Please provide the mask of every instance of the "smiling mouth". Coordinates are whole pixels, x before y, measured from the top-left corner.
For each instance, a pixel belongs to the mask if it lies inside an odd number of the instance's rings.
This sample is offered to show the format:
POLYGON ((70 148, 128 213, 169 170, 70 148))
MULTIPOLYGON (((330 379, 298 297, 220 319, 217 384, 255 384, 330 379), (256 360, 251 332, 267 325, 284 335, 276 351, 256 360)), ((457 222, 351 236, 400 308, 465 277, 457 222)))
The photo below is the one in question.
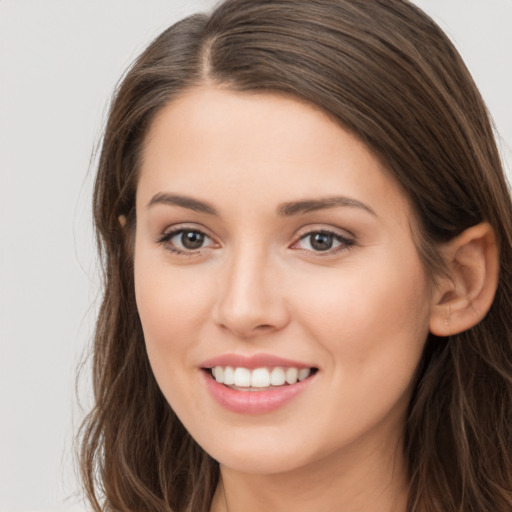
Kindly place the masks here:
POLYGON ((207 373, 220 384, 222 384, 231 389, 241 391, 264 391, 293 385, 309 378, 317 372, 318 368, 306 368, 284 367, 279 366, 250 369, 243 367, 221 366, 217 366, 210 368, 203 368, 207 373))

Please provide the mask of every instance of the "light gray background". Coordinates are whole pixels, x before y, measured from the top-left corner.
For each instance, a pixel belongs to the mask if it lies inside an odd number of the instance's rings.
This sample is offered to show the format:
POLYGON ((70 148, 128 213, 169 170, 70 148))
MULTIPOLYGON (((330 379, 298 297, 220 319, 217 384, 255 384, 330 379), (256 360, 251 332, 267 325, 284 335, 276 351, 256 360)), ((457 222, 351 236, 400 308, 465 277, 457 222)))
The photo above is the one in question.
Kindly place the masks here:
MULTIPOLYGON (((74 389, 76 368, 92 335, 99 283, 89 208, 92 180, 91 155, 100 135, 110 94, 118 78, 143 47, 166 26, 190 13, 209 8, 214 0, 0 0, 0 469, 0 511, 67 510, 79 506, 72 460, 72 437, 82 417, 74 389)), ((510 176, 512 163, 512 0, 417 0, 417 4, 431 14, 452 37, 470 68, 494 118, 500 137, 500 143, 510 176)), ((86 377, 80 386, 84 408, 88 408, 89 385, 86 377)))

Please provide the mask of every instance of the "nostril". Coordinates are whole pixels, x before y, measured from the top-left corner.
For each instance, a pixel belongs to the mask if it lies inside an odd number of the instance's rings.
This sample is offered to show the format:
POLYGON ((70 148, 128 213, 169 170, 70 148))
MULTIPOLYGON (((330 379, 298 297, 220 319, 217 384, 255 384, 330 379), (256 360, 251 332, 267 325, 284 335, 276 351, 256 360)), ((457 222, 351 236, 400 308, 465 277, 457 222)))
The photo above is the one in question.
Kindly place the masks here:
POLYGON ((266 331, 274 329, 275 328, 271 325, 267 324, 263 324, 255 327, 255 330, 261 330, 266 331))
POLYGON ((269 334, 279 328, 270 324, 262 324, 254 326, 234 322, 228 323, 220 323, 221 330, 228 331, 241 339, 249 339, 259 335, 269 334))

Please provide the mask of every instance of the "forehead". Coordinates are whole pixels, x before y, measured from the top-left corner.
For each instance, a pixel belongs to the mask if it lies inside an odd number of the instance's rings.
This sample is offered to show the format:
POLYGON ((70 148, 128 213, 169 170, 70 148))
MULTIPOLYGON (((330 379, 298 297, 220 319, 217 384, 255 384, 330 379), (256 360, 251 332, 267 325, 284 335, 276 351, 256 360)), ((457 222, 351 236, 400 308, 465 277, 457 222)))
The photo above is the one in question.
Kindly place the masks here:
POLYGON ((163 191, 178 194, 194 194, 204 199, 217 199, 244 206, 263 207, 283 201, 315 196, 344 195, 375 204, 373 209, 394 210, 408 217, 410 213, 407 200, 399 185, 375 155, 357 138, 344 129, 320 109, 291 97, 266 93, 243 93, 212 87, 203 87, 190 90, 164 107, 156 117, 145 142, 137 197, 139 201, 148 201, 153 195, 163 191))

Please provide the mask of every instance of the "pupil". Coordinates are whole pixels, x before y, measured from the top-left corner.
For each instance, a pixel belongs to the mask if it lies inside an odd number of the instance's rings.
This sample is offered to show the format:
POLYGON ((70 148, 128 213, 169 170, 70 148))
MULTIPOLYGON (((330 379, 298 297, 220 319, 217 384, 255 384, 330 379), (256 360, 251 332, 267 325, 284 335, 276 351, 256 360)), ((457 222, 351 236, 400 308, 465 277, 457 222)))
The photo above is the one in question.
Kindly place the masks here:
POLYGON ((197 249, 201 247, 204 241, 204 235, 200 233, 196 232, 188 231, 183 232, 181 237, 181 241, 184 247, 188 249, 197 249))
POLYGON ((333 236, 329 234, 323 233, 317 233, 312 236, 311 245, 313 248, 319 251, 323 251, 327 250, 331 248, 333 244, 333 236))

